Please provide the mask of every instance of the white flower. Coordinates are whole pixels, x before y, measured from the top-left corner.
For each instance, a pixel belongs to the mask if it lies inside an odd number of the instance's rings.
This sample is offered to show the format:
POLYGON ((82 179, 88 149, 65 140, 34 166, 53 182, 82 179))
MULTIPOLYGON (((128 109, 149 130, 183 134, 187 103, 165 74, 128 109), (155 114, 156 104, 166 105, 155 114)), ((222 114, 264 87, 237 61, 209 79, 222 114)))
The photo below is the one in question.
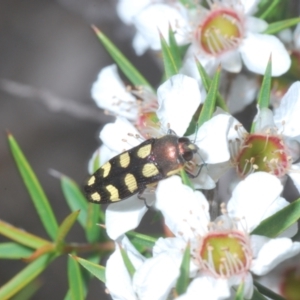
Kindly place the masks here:
MULTIPOLYGON (((159 108, 157 113, 162 129, 160 136, 166 135, 169 125, 180 137, 184 134, 194 113, 202 101, 201 89, 198 83, 195 79, 182 75, 175 75, 159 87, 158 92, 158 98, 159 108)), ((228 151, 223 151, 227 146, 226 134, 227 127, 216 130, 216 121, 224 116, 216 116, 201 126, 196 134, 190 137, 191 141, 196 139, 195 143, 200 150, 199 156, 195 155, 202 163, 202 158, 206 164, 217 164, 229 160, 230 156, 228 151)), ((125 201, 109 205, 106 211, 106 226, 108 235, 113 239, 117 238, 125 232, 134 228, 138 225, 142 217, 147 210, 144 202, 139 199, 136 194, 125 201)), ((139 132, 129 121, 124 118, 118 117, 115 123, 107 124, 100 133, 100 137, 106 147, 111 150, 113 154, 118 154, 122 152, 138 145, 143 141, 143 138, 136 139, 136 136, 140 136, 139 132)), ((215 187, 215 183, 208 174, 209 166, 203 166, 202 170, 199 176, 193 180, 195 187, 210 189, 215 187)), ((152 202, 148 196, 146 201, 149 206, 152 202)), ((148 195, 146 190, 145 195, 148 195)))
MULTIPOLYGON (((224 299, 230 296, 232 286, 237 286, 244 281, 244 298, 251 298, 253 291, 252 277, 250 271, 258 275, 265 274, 286 259, 300 252, 300 243, 294 242, 285 237, 270 239, 259 236, 249 236, 250 232, 263 220, 277 211, 288 205, 287 201, 279 196, 282 190, 280 182, 275 176, 262 172, 258 172, 249 176, 236 187, 228 204, 228 213, 211 223, 208 211, 208 204, 201 192, 193 192, 190 188, 183 186, 178 178, 172 177, 160 182, 158 187, 156 207, 162 211, 165 218, 165 223, 177 238, 160 239, 156 244, 160 249, 156 249, 153 260, 158 259, 161 254, 170 252, 175 265, 179 265, 185 245, 181 242, 174 243, 175 239, 191 243, 192 251, 191 276, 194 278, 186 293, 177 299, 195 299, 205 291, 206 299, 224 299), (213 252, 206 259, 203 254, 210 249, 203 246, 209 240, 215 237, 215 242, 221 237, 230 237, 227 246, 229 250, 223 264, 230 258, 225 270, 219 266, 213 252), (230 244, 235 238, 242 246, 243 252, 236 255, 230 252, 230 244)), ((178 275, 177 273, 166 273, 175 283, 178 275)), ((224 247, 224 240, 220 240, 220 247, 224 247)), ((298 226, 293 225, 293 234, 298 226)), ((159 266, 163 269, 163 260, 159 266)), ((143 263, 139 269, 143 269, 143 263)), ((214 247, 218 247, 217 243, 214 247)))
POLYGON ((133 44, 137 54, 142 55, 149 47, 155 50, 161 49, 159 31, 167 38, 170 24, 174 31, 176 40, 179 45, 191 43, 186 58, 185 64, 182 71, 186 74, 196 78, 200 78, 195 63, 195 55, 209 72, 221 63, 225 70, 236 73, 240 72, 243 62, 250 71, 260 74, 264 74, 266 66, 271 54, 273 63, 272 68, 272 76, 280 76, 290 68, 291 61, 288 52, 277 37, 261 33, 267 28, 267 22, 252 16, 256 9, 258 0, 227 0, 221 1, 213 0, 208 2, 210 9, 208 10, 200 5, 195 8, 184 7, 179 1, 144 1, 140 2, 132 0, 119 1, 118 12, 123 20, 134 25, 137 31, 133 44))

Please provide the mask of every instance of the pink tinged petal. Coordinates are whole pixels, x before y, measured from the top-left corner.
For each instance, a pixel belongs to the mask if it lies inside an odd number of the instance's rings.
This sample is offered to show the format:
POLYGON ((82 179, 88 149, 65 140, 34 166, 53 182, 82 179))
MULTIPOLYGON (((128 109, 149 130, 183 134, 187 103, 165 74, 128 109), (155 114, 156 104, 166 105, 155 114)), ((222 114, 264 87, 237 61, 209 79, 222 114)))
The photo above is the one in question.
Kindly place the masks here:
POLYGON ((235 73, 239 73, 241 71, 242 67, 242 61, 240 55, 241 54, 237 51, 231 51, 222 55, 221 60, 221 64, 223 68, 224 69, 229 72, 235 73))
POLYGON ((227 135, 230 129, 237 121, 231 116, 227 114, 220 114, 215 116, 208 121, 203 124, 199 129, 197 133, 197 145, 200 149, 201 156, 202 156, 204 161, 209 164, 214 164, 224 162, 230 160, 230 154, 229 150, 228 145, 227 135))
POLYGON ((141 11, 146 8, 150 3, 151 5, 152 0, 119 0, 117 6, 117 12, 120 18, 124 23, 128 24, 132 23, 132 19, 141 11))
POLYGON ((133 229, 137 227, 147 210, 143 200, 138 199, 136 195, 135 195, 123 201, 109 205, 106 211, 106 220, 105 224, 107 233, 110 238, 114 240, 116 239, 128 231, 133 229))
POLYGON ((91 92, 92 97, 95 101, 98 106, 103 109, 125 117, 129 119, 134 120, 137 116, 136 99, 127 91, 125 86, 119 76, 116 65, 111 65, 102 69, 99 74, 97 79, 94 83, 92 87, 91 92))
POLYGON ((293 83, 281 100, 280 105, 275 111, 274 116, 274 120, 278 128, 281 129, 282 127, 285 136, 294 137, 300 135, 299 117, 300 113, 300 81, 293 83))
POLYGON ((298 164, 294 164, 291 169, 288 174, 292 180, 295 186, 299 193, 300 191, 300 165, 298 164))
MULTIPOLYGON (((106 273, 105 271, 106 279, 106 286, 108 289, 112 298, 115 300, 124 300, 122 299, 131 300, 137 300, 135 293, 132 286, 132 281, 127 269, 123 261, 118 244, 117 243, 116 249, 112 255, 108 258, 106 265, 106 273)), ((122 247, 129 250, 127 253, 131 261, 136 269, 140 267, 145 259, 131 246, 129 246, 129 241, 122 240, 122 247)))
POLYGON ((258 90, 258 82, 256 77, 251 76, 247 76, 243 74, 239 74, 232 83, 227 98, 228 105, 229 111, 233 114, 241 111, 248 105, 253 102, 257 94, 258 90))
POLYGON ((233 191, 232 196, 228 203, 227 208, 230 217, 239 218, 241 221, 246 223, 242 226, 241 224, 241 230, 247 229, 249 233, 266 217, 267 213, 271 206, 278 198, 283 188, 278 178, 265 172, 258 172, 250 175, 245 179, 239 183, 233 191))
POLYGON ((164 129, 170 128, 175 131, 178 136, 183 136, 190 123, 191 119, 201 102, 201 95, 199 83, 194 79, 190 77, 180 74, 173 76, 159 87, 157 92, 159 107, 157 111, 157 115, 164 129))
POLYGON ((177 6, 173 6, 165 4, 157 3, 148 6, 139 13, 133 20, 134 25, 139 33, 144 36, 145 40, 147 40, 150 46, 154 50, 159 50, 161 46, 159 35, 160 31, 165 38, 169 37, 168 36, 169 24, 175 31, 175 38, 179 44, 183 43, 185 39, 184 37, 185 35, 181 33, 181 29, 185 32, 188 29, 189 25, 182 12, 181 13, 182 7, 178 5, 177 6))
POLYGON ((248 33, 246 37, 240 47, 240 51, 244 62, 247 68, 251 71, 260 74, 264 74, 264 73, 271 54, 272 56, 272 76, 279 76, 285 73, 289 68, 291 64, 291 60, 289 55, 286 49, 281 41, 277 37, 269 35, 263 34, 256 34, 248 33))
POLYGON ((268 25, 269 24, 265 21, 261 19, 255 17, 249 16, 246 18, 245 25, 247 32, 248 30, 254 33, 257 33, 262 32, 267 29, 268 25))
POLYGON ((115 123, 110 123, 105 125, 100 133, 100 138, 107 147, 114 151, 118 153, 122 152, 138 145, 143 141, 131 135, 139 135, 139 133, 133 125, 126 119, 121 117, 117 117, 115 123))
POLYGON ((164 216, 165 219, 165 223, 168 227, 176 236, 183 237, 186 241, 195 237, 195 228, 197 228, 197 233, 204 234, 207 232, 207 226, 210 219, 208 210, 209 206, 207 201, 201 192, 195 191, 182 183, 180 177, 176 176, 169 177, 171 178, 160 181, 157 188, 156 193, 157 200, 156 201, 156 208, 160 210, 164 216))
POLYGON ((133 278, 133 286, 136 293, 139 299, 148 300, 165 300, 168 296, 174 286, 179 275, 179 269, 182 258, 182 254, 175 259, 169 256, 167 252, 154 258, 151 258, 145 261, 145 263, 138 269, 136 271, 133 278))
POLYGON ((300 242, 294 242, 288 238, 277 238, 269 240, 266 244, 265 243, 259 252, 257 258, 252 261, 251 271, 258 275, 264 275, 270 271, 280 263, 300 253, 300 242))
POLYGON ((201 295, 203 299, 208 300, 220 300, 227 299, 230 295, 230 287, 226 279, 216 279, 212 277, 208 276, 201 275, 193 280, 190 284, 188 288, 186 293, 175 299, 180 300, 191 300, 200 299, 201 295))

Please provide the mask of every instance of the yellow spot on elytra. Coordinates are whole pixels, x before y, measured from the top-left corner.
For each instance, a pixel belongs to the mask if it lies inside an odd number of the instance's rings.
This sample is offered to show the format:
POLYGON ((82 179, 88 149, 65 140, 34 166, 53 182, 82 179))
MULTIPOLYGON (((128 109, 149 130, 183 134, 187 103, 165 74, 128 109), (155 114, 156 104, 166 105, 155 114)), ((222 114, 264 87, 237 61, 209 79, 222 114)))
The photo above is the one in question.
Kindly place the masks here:
POLYGON ((95 176, 91 176, 87 183, 88 186, 90 186, 94 184, 95 182, 95 176))
POLYGON ((101 197, 99 193, 97 192, 93 192, 95 193, 91 194, 91 198, 94 202, 95 201, 99 202, 101 199, 101 197))
POLYGON ((142 173, 144 177, 151 177, 156 175, 159 174, 159 171, 155 165, 151 163, 148 163, 143 166, 142 173))
POLYGON ((111 169, 111 166, 110 162, 105 163, 101 168, 101 170, 102 168, 104 172, 103 173, 103 178, 107 177, 111 169))
POLYGON ((128 190, 132 193, 138 189, 137 182, 133 174, 128 173, 125 177, 125 183, 128 190))
POLYGON ((167 176, 168 177, 173 175, 178 174, 179 170, 180 172, 180 167, 179 169, 172 170, 170 171, 166 174, 167 176))
POLYGON ((109 191, 111 195, 110 194, 110 199, 108 200, 112 201, 116 201, 120 200, 119 195, 118 189, 114 186, 113 185, 109 185, 105 187, 107 188, 106 189, 109 191))
POLYGON ((129 153, 127 152, 126 152, 120 155, 120 163, 121 167, 125 168, 129 165, 130 161, 129 153))
POLYGON ((145 146, 144 146, 140 148, 137 152, 138 157, 143 158, 148 157, 151 152, 152 145, 150 144, 145 146))

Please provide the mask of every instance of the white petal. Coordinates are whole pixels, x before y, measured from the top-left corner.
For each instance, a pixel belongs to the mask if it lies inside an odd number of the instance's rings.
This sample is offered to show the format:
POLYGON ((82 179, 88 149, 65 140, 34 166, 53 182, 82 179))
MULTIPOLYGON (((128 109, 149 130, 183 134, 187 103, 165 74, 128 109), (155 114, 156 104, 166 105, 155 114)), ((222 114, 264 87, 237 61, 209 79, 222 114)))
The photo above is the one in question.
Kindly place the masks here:
POLYGON ((221 56, 221 64, 223 68, 224 69, 229 72, 235 73, 239 73, 241 71, 242 67, 242 63, 240 55, 241 54, 237 51, 231 51, 221 56))
POLYGON ((147 40, 150 46, 154 50, 158 50, 161 48, 161 44, 159 36, 159 31, 166 39, 168 36, 169 25, 176 31, 175 36, 176 39, 179 44, 183 43, 185 40, 185 35, 181 34, 181 30, 185 31, 189 29, 189 24, 185 18, 180 5, 175 6, 160 3, 156 3, 148 6, 137 15, 135 17, 133 20, 134 25, 140 34, 144 36, 145 40, 147 40))
POLYGON ((157 92, 159 107, 157 111, 157 115, 163 127, 167 129, 169 124, 171 129, 175 131, 178 136, 183 136, 185 132, 189 125, 193 115, 197 109, 201 102, 201 96, 200 87, 196 79, 180 74, 173 76, 159 87, 157 92))
POLYGON ((148 42, 144 37, 144 36, 137 32, 134 37, 133 40, 132 44, 135 51, 138 56, 140 56, 144 54, 150 46, 148 42))
POLYGON ((294 137, 300 135, 299 117, 300 113, 300 82, 298 81, 292 84, 292 85, 282 99, 279 107, 275 111, 274 116, 274 120, 276 124, 279 129, 283 128, 283 132, 285 136, 294 137))
POLYGON ((272 56, 272 76, 279 76, 286 72, 289 68, 291 64, 291 60, 289 55, 287 51, 284 46, 277 37, 269 35, 263 34, 254 34, 248 33, 247 37, 243 41, 242 45, 240 47, 241 54, 244 62, 248 69, 253 72, 260 74, 264 74, 268 62, 271 54, 272 56))
POLYGON ((182 236, 186 241, 195 237, 195 233, 194 228, 196 228, 199 234, 205 234, 207 231, 207 225, 210 219, 208 211, 208 203, 207 201, 201 192, 195 191, 182 183, 180 177, 176 176, 169 177, 170 178, 160 181, 157 188, 156 193, 157 198, 156 202, 156 206, 163 214, 165 218, 165 223, 176 236, 182 236))
POLYGON ((230 154, 228 146, 228 135, 231 129, 234 125, 238 123, 231 115, 227 114, 220 114, 215 116, 208 121, 203 124, 199 129, 197 133, 197 145, 200 149, 201 156, 202 156, 204 161, 208 164, 214 164, 224 162, 230 160, 230 154))
POLYGON ((138 226, 147 209, 143 201, 137 198, 137 196, 132 196, 125 201, 121 201, 117 203, 109 205, 106 211, 106 230, 109 237, 114 240, 116 239, 126 232, 135 228, 138 226))
POLYGON ((252 32, 263 32, 268 26, 267 22, 261 19, 255 17, 249 16, 246 19, 246 25, 245 23, 246 29, 252 32))
POLYGON ((138 145, 142 142, 134 136, 140 134, 136 129, 128 120, 124 118, 118 117, 114 123, 110 123, 105 125, 100 133, 100 137, 104 144, 112 150, 118 153, 122 152, 138 145))
POLYGON ((192 300, 199 299, 199 295, 205 296, 204 300, 220 300, 227 299, 230 295, 230 287, 228 283, 227 279, 216 279, 212 277, 208 276, 199 276, 192 281, 189 286, 186 293, 175 299, 180 300, 192 300))
POLYGON ((240 0, 240 1, 242 4, 244 8, 244 12, 247 14, 254 14, 256 12, 257 8, 257 6, 260 0, 240 0))
POLYGON ((280 263, 289 258, 294 256, 300 252, 300 242, 293 242, 288 238, 278 238, 276 239, 272 239, 267 242, 261 249, 259 253, 257 258, 253 260, 252 264, 251 269, 256 275, 264 275, 274 268, 280 263))
POLYGON ((283 189, 279 180, 274 176, 264 172, 258 172, 250 175, 236 186, 228 203, 227 208, 230 217, 238 218, 246 223, 241 229, 247 228, 247 232, 251 232, 265 217, 268 210, 274 201, 276 201, 283 189))
POLYGON ((151 0, 119 0, 117 6, 117 12, 119 16, 123 22, 128 24, 132 23, 132 19, 141 11, 148 5, 153 1, 151 0))
POLYGON ((273 117, 273 113, 270 109, 266 108, 259 109, 258 107, 258 110, 257 115, 256 115, 254 120, 255 122, 255 132, 258 133, 263 133, 267 132, 271 129, 275 128, 275 125, 273 117))
POLYGON ((283 43, 285 44, 289 44, 293 42, 293 34, 291 28, 287 28, 283 30, 281 30, 278 34, 278 36, 283 43))
POLYGON ((167 252, 154 258, 149 259, 138 269, 136 271, 133 278, 133 286, 139 299, 148 300, 158 299, 156 300, 165 300, 170 292, 174 286, 179 275, 179 269, 182 258, 182 254, 175 259, 169 256, 167 252))
MULTIPOLYGON (((124 300, 122 299, 131 300, 138 300, 133 289, 132 284, 131 278, 125 265, 119 247, 116 243, 116 248, 114 252, 107 261, 106 266, 106 270, 105 274, 106 278, 106 285, 111 295, 114 300, 124 300)), ((122 241, 123 248, 128 249, 127 253, 129 257, 135 268, 140 267, 144 260, 142 256, 131 246, 129 241, 126 241, 126 236, 122 241)))
POLYGON ((129 119, 134 120, 137 116, 137 112, 136 101, 134 97, 127 91, 125 86, 119 76, 116 65, 111 65, 106 67, 101 70, 96 81, 93 85, 91 90, 91 94, 97 105, 101 108, 125 117, 129 119))
POLYGON ((294 164, 288 174, 292 180, 294 184, 298 191, 299 193, 300 191, 300 165, 298 164, 294 164))
POLYGON ((241 111, 248 105, 253 102, 257 94, 258 88, 258 82, 256 77, 251 76, 247 76, 243 74, 239 74, 233 81, 230 88, 227 98, 228 105, 229 111, 233 114, 241 111))

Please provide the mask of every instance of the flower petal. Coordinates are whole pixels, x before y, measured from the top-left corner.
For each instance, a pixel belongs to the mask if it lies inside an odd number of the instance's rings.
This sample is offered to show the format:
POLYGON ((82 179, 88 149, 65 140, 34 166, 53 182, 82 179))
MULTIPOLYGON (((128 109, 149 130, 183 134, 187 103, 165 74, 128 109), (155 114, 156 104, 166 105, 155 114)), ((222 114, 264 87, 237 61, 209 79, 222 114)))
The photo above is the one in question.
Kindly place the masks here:
POLYGON ((136 119, 137 115, 137 111, 136 100, 127 90, 120 77, 117 70, 117 66, 113 64, 102 69, 99 74, 97 79, 94 83, 91 90, 91 94, 97 105, 101 108, 109 111, 132 120, 136 119))
POLYGON ((201 102, 201 96, 200 87, 196 79, 180 74, 173 76, 159 87, 157 92, 158 98, 159 108, 157 111, 157 115, 162 125, 165 129, 170 128, 175 131, 178 136, 183 136, 190 123, 191 119, 201 102))
POLYGON ((100 133, 100 137, 104 144, 109 148, 114 151, 118 153, 122 152, 138 145, 142 142, 134 136, 138 135, 139 137, 139 133, 133 125, 126 119, 121 117, 117 117, 115 123, 110 123, 105 125, 100 133))
POLYGON ((179 269, 182 258, 182 254, 175 259, 169 256, 167 252, 153 258, 146 260, 144 264, 138 269, 136 271, 133 278, 133 286, 137 295, 138 295, 138 299, 149 300, 157 299, 158 300, 165 300, 174 286, 177 279, 179 275, 179 269))
POLYGON ((266 218, 267 212, 271 206, 278 198, 283 188, 278 178, 265 172, 258 172, 250 175, 245 179, 239 183, 233 191, 232 196, 228 203, 227 208, 229 216, 234 218, 238 218, 247 224, 240 224, 243 231, 246 227, 248 232, 251 232, 262 220, 266 218))
POLYGON ((242 58, 245 64, 250 71, 260 74, 264 74, 267 64, 271 55, 272 55, 272 76, 279 76, 288 71, 291 64, 291 60, 289 55, 287 51, 282 43, 277 37, 269 35, 263 34, 256 34, 248 33, 247 37, 243 41, 242 45, 240 47, 242 58))
POLYGON ((247 16, 245 24, 246 28, 246 30, 248 30, 254 33, 255 32, 262 32, 267 29, 268 25, 269 24, 265 21, 261 19, 251 16, 247 16))
MULTIPOLYGON (((107 261, 105 274, 106 278, 106 286, 109 290, 110 294, 114 300, 120 300, 124 299, 129 300, 138 300, 133 289, 131 279, 122 257, 119 246, 120 245, 116 244, 116 248, 114 252, 107 261)), ((124 237, 121 242, 122 247, 126 250, 130 260, 136 269, 143 263, 144 259, 134 248, 126 237, 124 237)))
POLYGON ((282 99, 279 107, 275 111, 274 116, 274 120, 276 124, 279 129, 283 129, 284 135, 291 137, 294 137, 300 135, 299 117, 300 113, 300 82, 298 81, 291 85, 287 92, 282 99))
POLYGON ((107 233, 110 238, 114 240, 116 239, 126 232, 135 228, 138 226, 142 218, 146 212, 147 208, 142 200, 138 199, 136 195, 122 201, 114 204, 110 204, 106 210, 106 220, 105 224, 107 233))
POLYGON ((237 51, 231 51, 222 55, 221 60, 222 68, 229 72, 235 73, 239 73, 241 71, 242 67, 242 61, 240 55, 241 54, 237 51))
POLYGON ((275 239, 271 239, 266 243, 262 247, 258 254, 257 258, 252 261, 251 271, 258 275, 264 275, 267 273, 283 261, 300 253, 300 242, 294 242, 288 238, 279 238, 275 239))
POLYGON ((182 183, 180 177, 176 176, 169 177, 171 178, 160 181, 157 188, 156 193, 157 198, 156 203, 156 208, 160 210, 164 216, 167 227, 177 236, 183 237, 187 241, 194 238, 195 236, 194 228, 197 228, 197 232, 204 235, 207 231, 207 225, 210 220, 208 209, 209 207, 206 199, 201 192, 195 191, 182 183))
POLYGON ((186 293, 175 299, 178 300, 192 300, 199 299, 199 295, 205 296, 204 300, 220 300, 227 299, 230 295, 230 287, 227 279, 216 279, 212 277, 208 276, 203 276, 201 275, 194 279, 190 284, 188 288, 186 293))

